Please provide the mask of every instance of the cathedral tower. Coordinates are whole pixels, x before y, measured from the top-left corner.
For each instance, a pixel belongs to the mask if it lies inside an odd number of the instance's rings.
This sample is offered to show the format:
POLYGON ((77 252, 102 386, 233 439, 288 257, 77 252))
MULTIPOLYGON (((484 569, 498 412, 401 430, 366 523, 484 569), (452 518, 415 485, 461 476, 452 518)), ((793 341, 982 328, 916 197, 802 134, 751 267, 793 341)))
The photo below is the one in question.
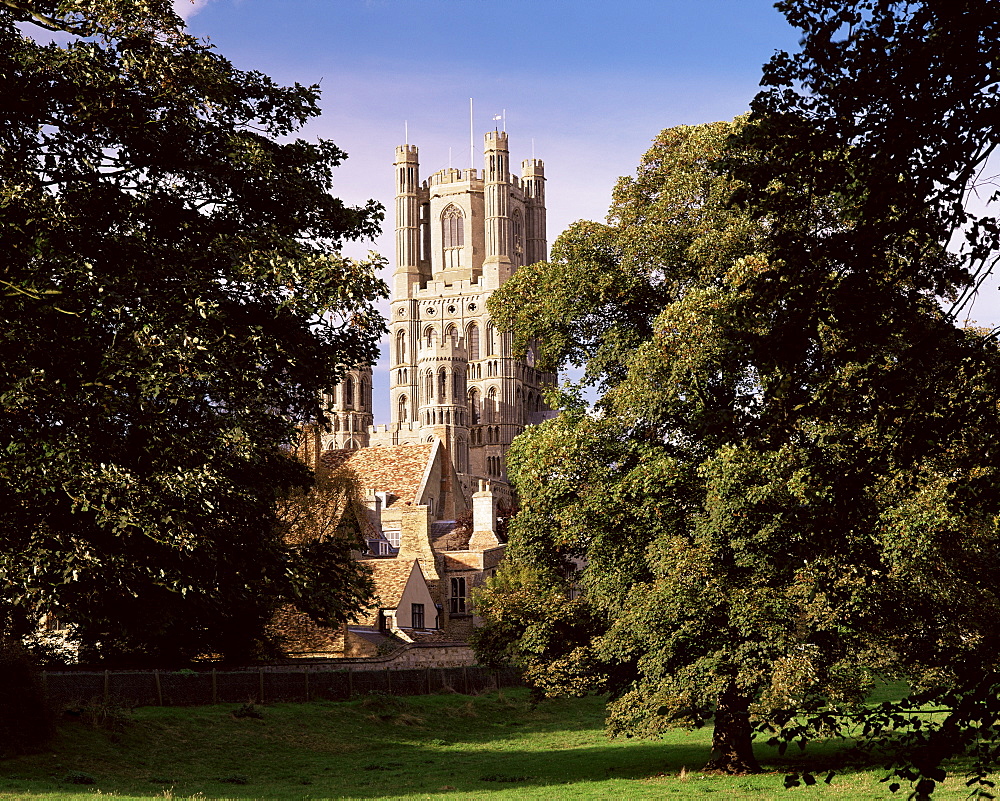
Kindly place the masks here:
POLYGON ((507 494, 505 455, 512 439, 527 425, 548 416, 540 393, 556 376, 535 370, 532 352, 525 361, 513 358, 509 336, 496 332, 486 308, 486 299, 522 265, 546 259, 544 164, 535 158, 522 163, 523 179, 510 173, 507 133, 493 130, 485 136, 484 170, 447 168, 419 182, 418 148, 407 144, 396 149, 396 264, 391 305, 391 424, 372 429, 371 445, 422 443, 440 439, 455 467, 465 495, 470 499, 480 480, 489 480, 500 498, 507 494))

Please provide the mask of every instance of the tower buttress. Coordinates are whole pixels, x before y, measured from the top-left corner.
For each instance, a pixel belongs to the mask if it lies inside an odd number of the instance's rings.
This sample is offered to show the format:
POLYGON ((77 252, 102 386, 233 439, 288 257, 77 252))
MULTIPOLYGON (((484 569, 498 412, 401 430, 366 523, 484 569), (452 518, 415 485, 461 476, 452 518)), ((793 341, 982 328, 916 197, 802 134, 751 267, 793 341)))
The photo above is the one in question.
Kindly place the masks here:
POLYGON ((483 270, 486 290, 497 289, 512 275, 510 216, 510 200, 511 190, 507 133, 493 130, 485 135, 485 159, 484 182, 486 237, 485 235, 485 257, 483 270))

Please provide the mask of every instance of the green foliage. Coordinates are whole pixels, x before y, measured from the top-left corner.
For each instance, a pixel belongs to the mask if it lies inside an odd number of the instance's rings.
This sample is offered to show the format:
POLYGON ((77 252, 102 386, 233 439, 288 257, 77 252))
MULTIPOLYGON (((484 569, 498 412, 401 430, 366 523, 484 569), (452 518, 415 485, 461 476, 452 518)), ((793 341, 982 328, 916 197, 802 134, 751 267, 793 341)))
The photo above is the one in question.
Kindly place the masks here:
MULTIPOLYGON (((12 0, 0 6, 0 112, 5 120, 0 168, 0 243, 4 264, 0 302, 0 491, 4 540, 0 553, 3 620, 25 634, 44 613, 55 613, 84 647, 84 656, 139 661, 184 660, 205 652, 243 660, 268 647, 262 629, 281 598, 309 596, 316 572, 343 568, 348 547, 287 549, 274 513, 276 496, 309 482, 307 470, 288 455, 299 424, 319 419, 318 393, 347 365, 372 360, 384 325, 373 304, 387 292, 373 271, 382 261, 355 262, 338 255, 341 242, 375 234, 383 213, 376 203, 351 209, 330 195, 332 172, 346 155, 328 140, 312 143, 289 137, 319 110, 317 87, 280 87, 262 74, 237 70, 209 45, 188 36, 166 0, 94 3, 12 0), (27 38, 18 27, 64 31, 70 43, 61 46, 27 38)), ((320 593, 314 605, 341 617, 334 595, 320 593)))
POLYGON ((488 625, 476 642, 486 657, 517 659, 544 693, 608 692, 609 733, 654 736, 675 725, 697 726, 716 715, 712 767, 729 771, 755 770, 747 717, 782 740, 804 736, 796 716, 807 711, 816 730, 837 730, 869 691, 874 671, 909 676, 919 687, 953 686, 969 665, 994 667, 999 628, 997 529, 1000 495, 993 448, 999 436, 1000 356, 994 337, 958 326, 936 298, 961 298, 974 282, 968 261, 949 252, 938 199, 925 194, 934 183, 894 177, 872 184, 862 144, 812 136, 825 120, 821 107, 801 98, 818 119, 796 114, 672 129, 659 135, 634 176, 618 182, 606 226, 578 223, 558 238, 551 261, 510 282, 490 299, 491 313, 521 344, 539 339, 550 365, 582 362, 602 393, 594 413, 572 407, 516 441, 508 465, 521 498, 506 566, 478 601, 488 625), (544 587, 537 607, 520 600, 534 575, 544 587), (581 597, 573 599, 566 580, 576 566, 581 597))

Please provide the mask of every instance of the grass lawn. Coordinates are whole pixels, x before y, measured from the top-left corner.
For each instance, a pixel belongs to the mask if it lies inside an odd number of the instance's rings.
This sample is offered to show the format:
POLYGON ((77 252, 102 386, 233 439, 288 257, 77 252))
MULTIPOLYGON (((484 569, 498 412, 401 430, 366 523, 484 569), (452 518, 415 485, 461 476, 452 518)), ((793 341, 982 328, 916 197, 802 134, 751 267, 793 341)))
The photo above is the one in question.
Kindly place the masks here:
MULTIPOLYGON (((851 799, 906 798, 906 790, 889 794, 882 770, 846 767, 829 784, 783 790, 782 776, 798 767, 822 768, 844 760, 833 746, 810 747, 804 757, 778 759, 773 750, 763 745, 756 748, 767 773, 753 776, 731 777, 699 774, 698 769, 707 759, 711 730, 673 732, 660 741, 607 740, 602 731, 603 702, 595 698, 546 701, 532 709, 525 690, 510 690, 477 697, 452 694, 401 699, 376 697, 355 701, 259 706, 262 719, 233 717, 237 705, 136 709, 132 723, 115 733, 72 721, 62 725, 51 751, 0 761, 0 798, 91 799, 99 795, 126 798, 295 799, 350 798, 645 799, 678 798, 851 799)), ((939 789, 941 799, 968 796, 960 775, 939 789)))

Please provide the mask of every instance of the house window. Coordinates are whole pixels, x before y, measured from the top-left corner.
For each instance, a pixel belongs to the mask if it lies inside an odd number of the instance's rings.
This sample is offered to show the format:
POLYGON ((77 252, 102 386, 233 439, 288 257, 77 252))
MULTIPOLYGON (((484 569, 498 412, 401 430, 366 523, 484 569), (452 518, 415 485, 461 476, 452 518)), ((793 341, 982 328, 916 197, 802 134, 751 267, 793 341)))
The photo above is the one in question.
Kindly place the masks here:
POLYGON ((385 530, 382 532, 393 548, 398 550, 400 546, 400 530, 385 530))
POLYGON ((452 577, 451 582, 450 614, 466 614, 466 579, 463 577, 452 577))
POLYGON ((412 627, 416 629, 424 629, 425 627, 424 604, 418 603, 413 603, 411 606, 411 617, 412 627))

